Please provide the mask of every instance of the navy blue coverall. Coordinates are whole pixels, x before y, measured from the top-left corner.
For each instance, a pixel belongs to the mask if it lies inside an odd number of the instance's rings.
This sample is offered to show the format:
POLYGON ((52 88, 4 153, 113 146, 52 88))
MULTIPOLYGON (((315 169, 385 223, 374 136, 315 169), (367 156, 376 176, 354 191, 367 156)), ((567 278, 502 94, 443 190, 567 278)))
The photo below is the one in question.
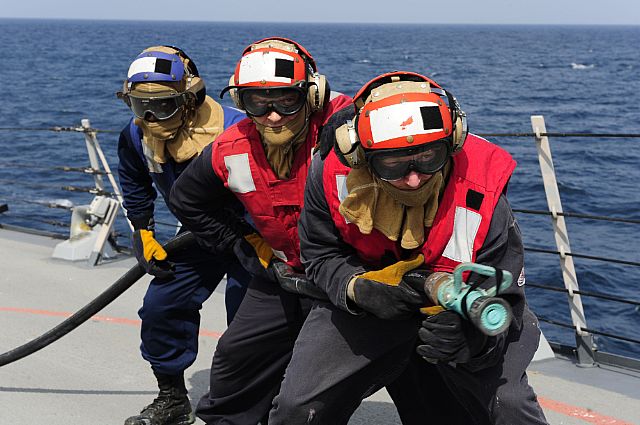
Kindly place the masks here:
MULTIPOLYGON (((199 311, 226 273, 227 283, 225 298, 228 324, 234 316, 242 300, 251 277, 233 256, 215 257, 195 245, 171 255, 169 259, 175 266, 175 278, 169 281, 153 278, 144 297, 143 305, 138 313, 142 321, 141 332, 141 356, 149 362, 155 372, 170 375, 180 374, 194 362, 197 354, 200 317, 199 311)), ((152 172, 143 153, 142 132, 132 121, 121 131, 118 147, 119 164, 118 168, 120 184, 122 188, 125 208, 130 221, 146 222, 153 217, 155 200, 159 191, 166 202, 174 182, 192 160, 178 163, 170 159, 152 172)), ((225 129, 246 117, 241 111, 223 106, 225 129)), ((221 200, 232 213, 243 215, 243 208, 234 196, 221 200)))

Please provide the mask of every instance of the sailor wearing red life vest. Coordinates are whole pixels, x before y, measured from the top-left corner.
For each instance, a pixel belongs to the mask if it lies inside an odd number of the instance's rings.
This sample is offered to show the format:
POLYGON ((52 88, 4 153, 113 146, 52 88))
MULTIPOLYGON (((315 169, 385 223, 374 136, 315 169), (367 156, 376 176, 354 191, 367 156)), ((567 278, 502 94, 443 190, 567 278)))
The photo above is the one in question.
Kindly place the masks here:
POLYGON ((297 334, 310 307, 311 300, 286 292, 278 286, 271 260, 287 263, 289 272, 303 273, 299 252, 298 221, 303 204, 303 192, 314 148, 322 127, 333 113, 351 104, 351 99, 343 94, 332 99, 327 81, 317 70, 314 59, 300 44, 284 38, 268 38, 254 43, 245 49, 228 86, 221 94, 229 91, 235 104, 249 116, 223 133, 179 178, 172 189, 170 206, 186 228, 194 233, 203 247, 218 255, 230 248, 254 277, 247 292, 247 302, 242 304, 237 316, 218 343, 212 364, 210 391, 200 401, 196 413, 206 424, 256 424, 266 418, 290 357, 297 334), (228 192, 233 193, 246 209, 250 226, 225 213, 219 201, 228 192))
MULTIPOLYGON (((376 77, 354 96, 355 112, 350 107, 335 114, 324 130, 321 153, 314 157, 305 192, 305 207, 300 219, 301 256, 308 278, 327 294, 330 302, 317 302, 313 307, 300 334, 268 424, 346 423, 363 398, 385 385, 395 401, 403 424, 445 423, 450 424, 547 424, 546 419, 527 380, 525 371, 537 348, 539 333, 536 317, 530 312, 524 296, 523 251, 520 233, 504 193, 515 163, 507 152, 479 137, 467 133, 466 118, 453 96, 427 77, 409 72, 394 72, 376 77), (500 294, 511 306, 515 318, 507 331, 489 338, 450 310, 422 318, 418 310, 428 302, 423 294, 402 278, 406 272, 419 268, 441 273, 451 272, 457 264, 471 261, 489 265, 521 277, 519 282, 500 294), (314 379, 301 379, 303 372, 314 370, 314 379)), ((495 286, 495 278, 487 278, 480 286, 495 286)))

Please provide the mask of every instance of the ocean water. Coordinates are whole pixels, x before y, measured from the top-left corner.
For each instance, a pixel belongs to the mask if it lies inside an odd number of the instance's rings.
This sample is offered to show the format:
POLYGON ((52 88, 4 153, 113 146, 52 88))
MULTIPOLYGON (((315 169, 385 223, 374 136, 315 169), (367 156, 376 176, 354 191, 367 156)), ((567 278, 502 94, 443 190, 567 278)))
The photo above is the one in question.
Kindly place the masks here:
MULTIPOLYGON (((131 113, 113 94, 120 89, 130 61, 146 46, 161 44, 179 45, 196 63, 213 97, 225 86, 244 46, 260 38, 277 35, 296 39, 310 51, 335 90, 351 95, 375 75, 394 70, 414 71, 431 77, 455 94, 467 114, 472 132, 531 132, 530 115, 544 115, 549 132, 640 133, 640 27, 573 26, 369 25, 147 22, 0 20, 0 55, 3 59, 0 99, 0 203, 9 203, 10 211, 0 217, 1 222, 60 232, 67 230, 45 222, 69 222, 69 211, 39 207, 37 202, 56 202, 68 205, 88 204, 93 197, 86 193, 60 191, 60 185, 92 186, 91 177, 75 173, 64 173, 54 166, 89 166, 82 134, 15 130, 10 128, 41 128, 57 126, 77 126, 82 118, 89 118, 94 128, 119 131, 127 122, 131 113)), ((564 211, 640 219, 640 139, 551 138, 552 150, 564 211)), ((639 226, 567 218, 572 252, 640 262, 639 226)), ((519 163, 510 184, 509 197, 514 209, 547 209, 533 138, 489 138, 509 151, 519 163)), ((640 268, 575 258, 580 289, 640 300, 640 268)), ((638 339, 640 312, 635 307, 583 297, 589 328, 638 339)), ((527 251, 526 268, 528 282, 563 286, 558 256, 527 251)), ((516 214, 527 247, 555 250, 550 217, 516 214)), ((529 301, 538 315, 562 322, 571 323, 565 295, 527 288, 529 301)), ((601 350, 640 358, 640 346, 604 337, 595 338, 601 350)), ((117 132, 104 132, 97 136, 114 170, 117 163, 117 132)), ((573 344, 572 331, 544 323, 540 324, 550 340, 573 344)), ((158 221, 171 222, 163 204, 158 204, 158 221)), ((121 219, 119 243, 126 244, 128 235, 121 219)), ((159 227, 161 240, 171 237, 171 229, 159 227)))

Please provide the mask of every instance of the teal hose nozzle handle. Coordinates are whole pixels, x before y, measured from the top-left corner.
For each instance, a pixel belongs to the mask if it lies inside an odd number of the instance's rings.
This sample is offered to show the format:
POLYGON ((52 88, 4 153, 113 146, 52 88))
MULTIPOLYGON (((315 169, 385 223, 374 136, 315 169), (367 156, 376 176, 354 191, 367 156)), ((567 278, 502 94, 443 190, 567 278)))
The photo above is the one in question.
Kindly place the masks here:
POLYGON ((488 336, 492 336, 502 333, 510 326, 512 314, 509 304, 503 299, 495 296, 499 292, 509 287, 512 282, 512 274, 503 269, 501 281, 496 283, 496 287, 488 289, 476 288, 466 284, 463 279, 463 272, 473 272, 483 276, 492 277, 499 274, 494 267, 472 263, 462 263, 455 268, 453 274, 436 272, 428 276, 424 284, 425 291, 434 303, 439 305, 448 310, 452 310, 471 321, 476 327, 488 336))
POLYGON ((504 299, 496 297, 485 297, 481 296, 473 300, 467 311, 467 315, 470 321, 480 330, 488 336, 495 336, 507 330, 510 325, 512 317, 511 309, 509 305, 504 299))

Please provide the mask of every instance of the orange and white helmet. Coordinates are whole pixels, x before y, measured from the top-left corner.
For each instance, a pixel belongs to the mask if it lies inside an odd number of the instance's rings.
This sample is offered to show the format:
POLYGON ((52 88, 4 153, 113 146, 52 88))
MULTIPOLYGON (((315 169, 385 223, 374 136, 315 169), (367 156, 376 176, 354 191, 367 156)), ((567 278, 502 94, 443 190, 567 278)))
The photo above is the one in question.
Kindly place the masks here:
POLYGON ((328 91, 328 85, 324 76, 318 73, 315 61, 306 49, 295 41, 280 37, 270 37, 258 41, 245 48, 227 87, 222 90, 220 96, 229 91, 234 102, 240 109, 245 109, 242 98, 238 93, 244 89, 281 89, 294 88, 300 90, 313 111, 322 109, 324 102, 325 95, 328 91))
POLYGON ((356 129, 362 146, 366 149, 382 149, 412 147, 449 138, 452 154, 461 148, 467 133, 466 117, 459 107, 454 97, 434 81, 422 75, 411 72, 396 71, 378 76, 362 87, 354 97, 354 103, 358 111, 356 119, 356 129))
MULTIPOLYGON (((406 154, 415 154, 431 149, 433 157, 432 164, 422 163, 423 172, 436 170, 438 165, 443 166, 447 158, 461 149, 468 132, 465 113, 460 109, 454 97, 433 80, 417 73, 402 71, 397 71, 380 75, 363 86, 354 97, 356 112, 354 118, 336 131, 336 152, 341 161, 352 168, 357 168, 368 163, 370 168, 382 158, 406 154)), ((428 156, 421 153, 421 158, 428 156)))

